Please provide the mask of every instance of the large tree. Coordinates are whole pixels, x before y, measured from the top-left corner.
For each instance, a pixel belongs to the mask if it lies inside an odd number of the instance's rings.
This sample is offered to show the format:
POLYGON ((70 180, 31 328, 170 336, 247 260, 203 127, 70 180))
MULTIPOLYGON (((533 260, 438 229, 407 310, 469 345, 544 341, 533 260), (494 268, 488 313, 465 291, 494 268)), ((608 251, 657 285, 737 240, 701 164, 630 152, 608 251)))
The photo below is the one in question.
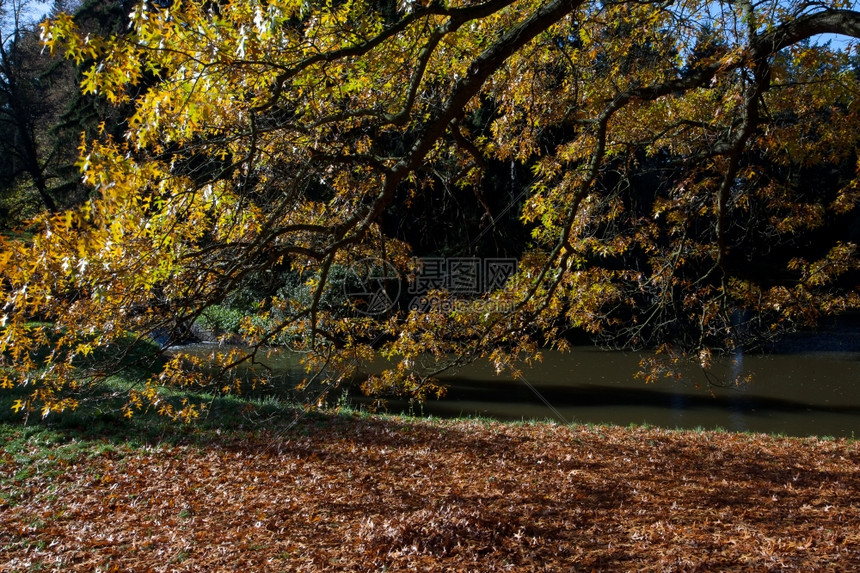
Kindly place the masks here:
POLYGON ((80 93, 77 74, 92 62, 73 63, 56 54, 47 54, 40 40, 39 19, 44 17, 41 11, 48 10, 48 14, 73 12, 76 24, 88 33, 124 32, 130 6, 123 6, 122 0, 89 0, 83 3, 72 0, 55 0, 49 9, 45 4, 24 0, 0 0, 0 228, 8 231, 44 209, 54 213, 84 202, 90 195, 81 183, 80 173, 76 165, 82 134, 87 140, 97 135, 99 124, 113 126, 113 136, 122 136, 127 108, 105 104, 97 95, 80 93))
MULTIPOLYGON (((489 357, 501 371, 533 356, 543 344, 564 346, 568 329, 581 328, 616 344, 672 347, 707 364, 713 351, 747 344, 754 336, 858 306, 856 246, 838 233, 856 222, 860 85, 850 63, 852 43, 838 49, 810 42, 824 33, 860 38, 860 15, 840 0, 830 2, 505 0, 433 2, 277 1, 140 3, 131 15, 132 32, 110 37, 81 32, 71 17, 61 14, 42 29, 46 47, 79 62, 90 61, 81 88, 135 108, 123 138, 99 137, 82 147, 80 166, 95 195, 90 204, 39 220, 43 231, 26 240, 6 240, 0 255, 6 300, 0 346, 6 363, 3 385, 28 383, 35 391, 18 405, 47 412, 78 404, 67 389, 106 371, 76 367, 88 354, 154 338, 170 345, 208 308, 280 271, 299 282, 260 301, 241 327, 253 350, 211 356, 226 368, 273 341, 287 342, 334 381, 349 375, 356 364, 380 353, 392 360, 392 369, 365 382, 366 391, 434 392, 433 371, 476 356, 489 357), (471 238, 491 236, 501 218, 516 210, 525 241, 495 254, 517 257, 517 274, 465 302, 451 283, 430 281, 421 304, 386 296, 410 274, 410 230, 398 222, 433 197, 475 205, 471 238), (415 366, 427 355, 438 359, 428 371, 415 366)), ((128 413, 158 401, 162 386, 210 383, 179 358, 129 394, 128 413)), ((460 263, 471 264, 472 240, 454 245, 460 263)), ((166 413, 193 417, 194 407, 187 405, 166 413)))
POLYGON ((69 154, 68 143, 60 145, 51 130, 61 116, 66 98, 75 88, 71 67, 60 59, 42 57, 38 31, 31 14, 29 3, 3 0, 0 4, 0 158, 0 190, 5 200, 1 210, 4 219, 21 221, 26 216, 43 209, 55 212, 59 211, 56 189, 67 182, 68 174, 62 173, 64 167, 74 164, 74 141, 69 154))

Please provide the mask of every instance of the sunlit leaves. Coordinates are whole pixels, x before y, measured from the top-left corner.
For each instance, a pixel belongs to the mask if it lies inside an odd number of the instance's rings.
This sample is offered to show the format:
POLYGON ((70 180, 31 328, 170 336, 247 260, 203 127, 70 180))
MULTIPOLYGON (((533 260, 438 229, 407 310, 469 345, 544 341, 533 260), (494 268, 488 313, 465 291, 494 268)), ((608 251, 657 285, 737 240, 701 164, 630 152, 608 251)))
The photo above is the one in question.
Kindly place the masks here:
MULTIPOLYGON (((188 357, 174 359, 129 395, 126 416, 148 408, 189 421, 201 412, 195 405, 164 400, 169 387, 240 392, 241 383, 217 381, 204 366, 227 371, 271 343, 289 343, 309 369, 334 382, 350 380, 360 365, 378 354, 390 361, 391 369, 366 381, 365 389, 427 397, 440 393, 433 374, 479 355, 513 375, 517 360, 536 356, 540 344, 554 344, 572 326, 611 344, 655 347, 671 339, 704 365, 715 350, 735 348, 747 330, 738 317, 753 315, 766 332, 857 305, 854 285, 844 284, 857 268, 855 246, 846 241, 769 261, 770 249, 784 249, 857 209, 857 178, 842 176, 856 161, 858 120, 857 77, 846 52, 810 45, 791 25, 830 8, 824 5, 675 3, 506 0, 383 5, 277 0, 266 2, 139 4, 131 12, 128 30, 110 38, 87 34, 66 14, 41 27, 46 48, 83 64, 82 91, 133 107, 122 141, 104 136, 81 143, 79 168, 94 197, 78 209, 33 221, 30 235, 2 239, 0 258, 5 292, 0 347, 10 365, 0 385, 27 384, 36 392, 20 409, 52 411, 74 406, 63 397, 68 385, 105 375, 91 364, 109 348, 163 339, 168 346, 210 307, 275 271, 293 273, 293 290, 265 296, 238 322, 237 333, 253 346, 249 354, 214 353, 206 366, 188 357), (478 200, 493 219, 482 194, 500 166, 530 174, 505 209, 518 213, 529 243, 519 248, 518 275, 497 290, 462 298, 443 289, 431 294, 448 304, 422 312, 398 301, 385 316, 364 316, 336 296, 346 269, 365 258, 384 259, 406 277, 411 253, 387 221, 395 209, 443 189, 457 202, 478 200), (801 189, 797 179, 818 166, 840 173, 834 190, 801 189), (739 267, 773 264, 775 277, 737 277, 739 267), (776 54, 768 51, 787 30, 800 39, 776 54)), ((845 30, 858 16, 847 12, 845 30)))

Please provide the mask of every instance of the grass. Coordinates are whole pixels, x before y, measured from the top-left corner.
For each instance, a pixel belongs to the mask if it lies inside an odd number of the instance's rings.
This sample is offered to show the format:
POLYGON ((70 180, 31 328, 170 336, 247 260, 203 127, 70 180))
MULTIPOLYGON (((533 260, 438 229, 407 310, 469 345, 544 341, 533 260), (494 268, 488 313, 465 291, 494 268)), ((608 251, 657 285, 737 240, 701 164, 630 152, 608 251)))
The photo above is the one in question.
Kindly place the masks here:
POLYGON ((207 404, 206 416, 190 426, 172 422, 150 412, 127 419, 120 415, 118 392, 132 382, 117 376, 90 391, 91 408, 24 423, 9 407, 22 391, 0 392, 0 571, 119 570, 410 570, 539 570, 538 562, 554 570, 850 570, 860 563, 860 535, 851 524, 860 522, 860 449, 854 439, 802 438, 732 433, 722 429, 667 430, 648 425, 560 424, 552 419, 502 422, 481 415, 457 420, 370 413, 355 406, 346 392, 333 397, 327 409, 306 411, 276 387, 242 396, 170 393, 169 400, 188 398, 207 404))

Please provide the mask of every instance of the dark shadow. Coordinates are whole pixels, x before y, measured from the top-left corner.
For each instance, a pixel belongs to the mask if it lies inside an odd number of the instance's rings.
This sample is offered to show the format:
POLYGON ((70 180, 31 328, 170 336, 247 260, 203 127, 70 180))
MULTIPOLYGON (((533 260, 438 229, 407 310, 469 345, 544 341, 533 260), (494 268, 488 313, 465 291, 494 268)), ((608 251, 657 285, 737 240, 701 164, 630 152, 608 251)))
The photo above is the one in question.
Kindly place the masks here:
MULTIPOLYGON (((644 385, 640 388, 620 387, 601 385, 575 386, 556 386, 542 385, 537 388, 541 395, 556 408, 576 407, 635 406, 672 410, 694 411, 698 409, 717 408, 729 411, 751 413, 782 412, 786 413, 805 412, 852 414, 860 415, 860 405, 818 405, 792 400, 761 396, 742 391, 727 395, 709 395, 698 393, 658 390, 644 385)), ((442 402, 471 401, 490 404, 526 404, 543 405, 542 401, 524 384, 494 381, 480 381, 449 378, 442 381, 449 386, 442 402)))

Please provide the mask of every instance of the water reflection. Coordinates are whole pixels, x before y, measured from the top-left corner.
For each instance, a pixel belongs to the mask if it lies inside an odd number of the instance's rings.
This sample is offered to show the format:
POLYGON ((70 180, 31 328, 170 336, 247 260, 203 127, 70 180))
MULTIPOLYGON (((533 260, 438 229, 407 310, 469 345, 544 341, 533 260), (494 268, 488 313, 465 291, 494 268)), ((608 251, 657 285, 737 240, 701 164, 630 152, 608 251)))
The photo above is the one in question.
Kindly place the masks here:
MULTIPOLYGON (((543 362, 523 371, 529 385, 520 380, 496 376, 489 364, 472 364, 442 378, 449 388, 445 399, 430 401, 418 408, 405 401, 388 401, 387 407, 390 412, 416 412, 439 416, 486 416, 507 420, 557 418, 554 409, 567 421, 621 424, 646 424, 675 428, 722 428, 734 431, 770 432, 798 435, 860 436, 860 351, 737 355, 716 362, 709 374, 691 366, 682 371, 681 379, 662 379, 648 385, 635 377, 643 354, 605 351, 593 348, 578 348, 569 353, 545 351, 543 362), (528 386, 532 385, 553 408, 548 407, 528 386), (753 381, 737 386, 734 382, 749 375, 753 381)), ((294 356, 283 353, 268 362, 288 380, 299 381, 303 375, 294 356)), ((370 403, 369 399, 353 392, 350 399, 355 403, 370 403)))
MULTIPOLYGON (((691 367, 683 371, 681 380, 672 378, 646 384, 635 377, 642 355, 635 353, 607 352, 594 349, 581 348, 567 354, 545 351, 543 363, 524 371, 524 376, 565 419, 580 422, 626 424, 648 424, 674 428, 718 427, 734 431, 773 432, 791 435, 828 435, 849 437, 860 433, 860 353, 824 353, 736 356, 716 363, 710 375, 691 367), (749 383, 736 386, 735 381, 748 376, 753 377, 749 383)), ((488 365, 474 364, 443 380, 451 386, 445 400, 429 402, 423 406, 424 413, 443 416, 458 415, 482 415, 501 419, 554 418, 553 412, 520 381, 495 377, 488 365)), ((401 403, 391 403, 391 409, 406 407, 401 403)))

